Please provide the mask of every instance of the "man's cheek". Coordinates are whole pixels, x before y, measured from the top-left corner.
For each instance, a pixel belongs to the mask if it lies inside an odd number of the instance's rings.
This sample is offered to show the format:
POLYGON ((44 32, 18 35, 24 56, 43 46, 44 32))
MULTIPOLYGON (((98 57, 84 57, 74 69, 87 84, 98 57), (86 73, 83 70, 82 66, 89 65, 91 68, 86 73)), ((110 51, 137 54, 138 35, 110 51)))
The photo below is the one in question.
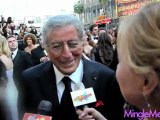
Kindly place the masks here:
POLYGON ((71 53, 75 56, 81 56, 83 51, 83 48, 76 48, 78 49, 74 51, 71 53))

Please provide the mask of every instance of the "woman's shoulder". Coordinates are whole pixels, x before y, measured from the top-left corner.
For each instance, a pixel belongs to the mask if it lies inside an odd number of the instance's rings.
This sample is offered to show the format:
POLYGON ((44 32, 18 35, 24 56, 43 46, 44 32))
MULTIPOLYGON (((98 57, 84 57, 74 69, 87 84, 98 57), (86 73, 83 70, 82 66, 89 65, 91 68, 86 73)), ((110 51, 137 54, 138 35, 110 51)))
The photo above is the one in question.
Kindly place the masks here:
POLYGON ((28 47, 27 47, 23 50, 26 52, 31 53, 31 49, 28 47))
POLYGON ((13 63, 11 59, 12 58, 7 57, 5 54, 1 54, 0 57, 0 59, 4 64, 5 65, 7 70, 9 70, 13 69, 13 63))
POLYGON ((29 47, 28 46, 24 48, 25 51, 29 50, 29 47))
POLYGON ((96 53, 98 49, 97 47, 93 47, 91 50, 92 53, 96 53))

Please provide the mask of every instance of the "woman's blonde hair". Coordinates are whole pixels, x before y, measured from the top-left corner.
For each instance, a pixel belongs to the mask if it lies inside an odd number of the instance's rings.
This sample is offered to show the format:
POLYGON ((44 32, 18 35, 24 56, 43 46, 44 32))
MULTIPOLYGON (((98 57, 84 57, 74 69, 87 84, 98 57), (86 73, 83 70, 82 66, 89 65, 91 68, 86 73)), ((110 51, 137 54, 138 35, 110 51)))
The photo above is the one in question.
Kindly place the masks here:
POLYGON ((11 54, 10 49, 8 45, 8 43, 5 37, 4 36, 0 36, 0 55, 3 54, 4 54, 8 57, 10 57, 11 54))
POLYGON ((160 2, 156 2, 148 4, 147 5, 143 7, 134 15, 128 18, 121 23, 119 28, 118 37, 118 51, 122 51, 121 52, 122 55, 124 50, 125 51, 127 52, 124 52, 126 59, 130 67, 133 71, 137 73, 146 75, 152 71, 153 70, 159 70, 159 76, 160 74, 160 2))

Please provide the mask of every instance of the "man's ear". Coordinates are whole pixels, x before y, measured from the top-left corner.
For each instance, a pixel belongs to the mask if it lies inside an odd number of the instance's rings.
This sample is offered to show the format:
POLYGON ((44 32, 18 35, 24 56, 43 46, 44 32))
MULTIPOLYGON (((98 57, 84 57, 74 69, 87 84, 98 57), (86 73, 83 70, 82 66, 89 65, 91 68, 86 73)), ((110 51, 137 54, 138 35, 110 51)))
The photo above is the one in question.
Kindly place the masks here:
POLYGON ((150 96, 151 92, 152 93, 159 83, 159 79, 157 73, 154 71, 150 72, 152 73, 148 73, 150 74, 146 76, 148 77, 145 77, 143 84, 143 95, 146 96, 150 96))

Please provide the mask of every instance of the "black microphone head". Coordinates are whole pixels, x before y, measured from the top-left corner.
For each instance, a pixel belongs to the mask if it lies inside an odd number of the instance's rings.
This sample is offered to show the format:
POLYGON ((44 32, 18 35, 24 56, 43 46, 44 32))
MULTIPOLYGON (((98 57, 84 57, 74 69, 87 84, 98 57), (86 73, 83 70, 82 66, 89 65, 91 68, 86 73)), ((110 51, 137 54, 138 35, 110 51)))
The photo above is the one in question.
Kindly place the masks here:
POLYGON ((41 101, 38 107, 38 114, 43 115, 49 115, 50 116, 51 115, 52 107, 52 103, 49 101, 45 100, 41 100, 41 101))

